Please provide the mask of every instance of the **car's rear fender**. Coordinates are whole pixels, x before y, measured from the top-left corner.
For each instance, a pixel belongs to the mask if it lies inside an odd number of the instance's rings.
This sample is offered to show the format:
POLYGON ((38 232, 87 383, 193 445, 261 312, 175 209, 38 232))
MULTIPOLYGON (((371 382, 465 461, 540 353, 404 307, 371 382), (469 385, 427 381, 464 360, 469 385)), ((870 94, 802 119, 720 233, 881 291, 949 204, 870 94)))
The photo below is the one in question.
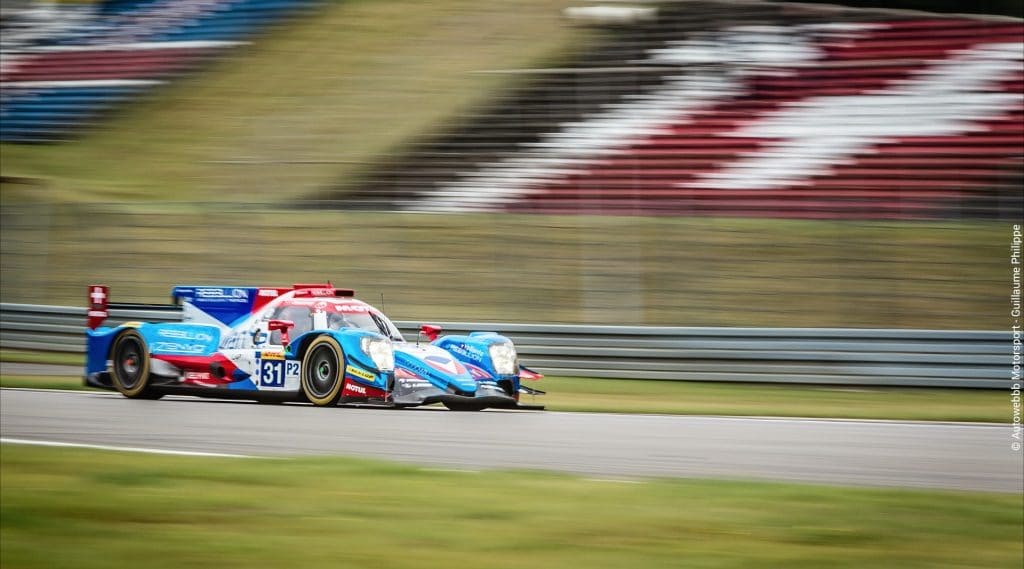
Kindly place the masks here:
POLYGON ((136 329, 145 341, 150 355, 206 357, 212 356, 218 349, 221 332, 217 326, 202 324, 176 323, 157 323, 129 322, 116 327, 101 327, 94 330, 86 330, 87 342, 86 375, 105 371, 110 357, 110 350, 114 340, 119 334, 128 329, 136 329))
POLYGON ((110 349, 113 341, 120 332, 130 327, 122 325, 115 327, 101 327, 94 329, 86 329, 86 376, 107 371, 107 363, 110 358, 110 349))

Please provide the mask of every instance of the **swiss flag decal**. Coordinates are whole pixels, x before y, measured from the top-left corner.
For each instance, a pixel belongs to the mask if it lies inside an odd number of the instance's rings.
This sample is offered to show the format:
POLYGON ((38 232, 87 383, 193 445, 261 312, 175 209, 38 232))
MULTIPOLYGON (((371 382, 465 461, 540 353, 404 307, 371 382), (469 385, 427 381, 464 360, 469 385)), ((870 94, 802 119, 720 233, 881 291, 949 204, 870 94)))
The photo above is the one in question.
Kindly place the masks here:
POLYGON ((90 285, 88 296, 87 326, 91 329, 96 329, 108 316, 109 292, 109 287, 105 285, 90 285))

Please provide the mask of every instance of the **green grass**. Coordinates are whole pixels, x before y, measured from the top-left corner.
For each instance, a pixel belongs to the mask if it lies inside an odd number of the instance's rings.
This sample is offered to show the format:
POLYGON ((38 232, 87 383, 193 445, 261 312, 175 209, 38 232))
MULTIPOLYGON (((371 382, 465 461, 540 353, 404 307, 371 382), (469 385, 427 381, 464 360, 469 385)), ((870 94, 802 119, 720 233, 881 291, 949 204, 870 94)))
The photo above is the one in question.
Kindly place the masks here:
POLYGON ((68 390, 88 390, 92 388, 85 387, 81 378, 63 376, 41 375, 26 375, 6 374, 0 376, 0 387, 7 388, 57 389, 68 390))
POLYGON ((730 383, 619 380, 557 377, 541 379, 541 386, 548 394, 537 399, 547 404, 549 409, 563 411, 758 416, 822 417, 859 419, 886 419, 991 422, 1009 422, 1012 416, 1008 393, 1001 390, 821 386, 743 384, 730 383))
POLYGON ((84 366, 84 362, 85 358, 84 354, 80 354, 61 352, 48 352, 8 349, 4 348, 0 348, 0 362, 23 363, 32 363, 56 365, 65 365, 84 366))
POLYGON ((9 569, 131 567, 135 568, 374 567, 405 569, 442 567, 505 568, 749 568, 1020 568, 1021 561, 1022 497, 1005 494, 846 488, 804 485, 666 479, 627 484, 546 473, 507 471, 479 473, 442 472, 382 462, 342 458, 266 459, 203 459, 5 445, 0 448, 0 565, 9 569))

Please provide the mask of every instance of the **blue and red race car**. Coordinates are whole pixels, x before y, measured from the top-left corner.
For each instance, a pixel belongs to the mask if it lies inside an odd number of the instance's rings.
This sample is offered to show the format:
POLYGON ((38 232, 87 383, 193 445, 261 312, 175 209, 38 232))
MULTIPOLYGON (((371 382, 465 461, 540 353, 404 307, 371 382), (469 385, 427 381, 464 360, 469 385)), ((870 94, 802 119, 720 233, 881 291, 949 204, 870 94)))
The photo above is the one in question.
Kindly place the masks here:
POLYGON ((327 284, 298 284, 286 287, 176 286, 172 291, 173 300, 182 306, 182 322, 128 322, 116 327, 100 327, 107 314, 108 287, 91 285, 85 384, 116 390, 127 397, 156 399, 171 393, 271 401, 302 400, 324 407, 342 403, 405 407, 440 403, 453 410, 478 410, 486 408, 544 408, 519 404, 520 393, 544 394, 521 384, 521 379, 536 379, 542 376, 520 365, 512 340, 493 332, 440 336, 440 327, 425 325, 419 331, 429 342, 406 342, 398 329, 383 313, 354 297, 354 291, 327 284))

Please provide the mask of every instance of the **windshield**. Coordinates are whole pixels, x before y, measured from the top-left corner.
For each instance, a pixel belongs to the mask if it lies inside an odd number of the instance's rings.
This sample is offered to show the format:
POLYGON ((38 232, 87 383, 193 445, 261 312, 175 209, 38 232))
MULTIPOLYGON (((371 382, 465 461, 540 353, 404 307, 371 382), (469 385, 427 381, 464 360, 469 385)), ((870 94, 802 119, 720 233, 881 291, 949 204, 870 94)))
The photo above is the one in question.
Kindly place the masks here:
MULTIPOLYGON (((327 328, 334 330, 353 328, 369 331, 383 335, 397 342, 405 342, 398 328, 387 317, 368 305, 358 301, 348 300, 341 302, 332 302, 299 300, 290 302, 272 309, 265 315, 264 319, 276 319, 292 321, 293 325, 290 334, 293 338, 314 328, 314 312, 324 312, 327 316, 327 328)), ((281 344, 280 331, 274 331, 271 335, 271 343, 281 344)))
POLYGON ((337 311, 328 313, 328 328, 336 330, 346 328, 356 328, 378 333, 388 337, 394 341, 404 341, 403 337, 394 324, 382 314, 373 312, 348 312, 337 311))

